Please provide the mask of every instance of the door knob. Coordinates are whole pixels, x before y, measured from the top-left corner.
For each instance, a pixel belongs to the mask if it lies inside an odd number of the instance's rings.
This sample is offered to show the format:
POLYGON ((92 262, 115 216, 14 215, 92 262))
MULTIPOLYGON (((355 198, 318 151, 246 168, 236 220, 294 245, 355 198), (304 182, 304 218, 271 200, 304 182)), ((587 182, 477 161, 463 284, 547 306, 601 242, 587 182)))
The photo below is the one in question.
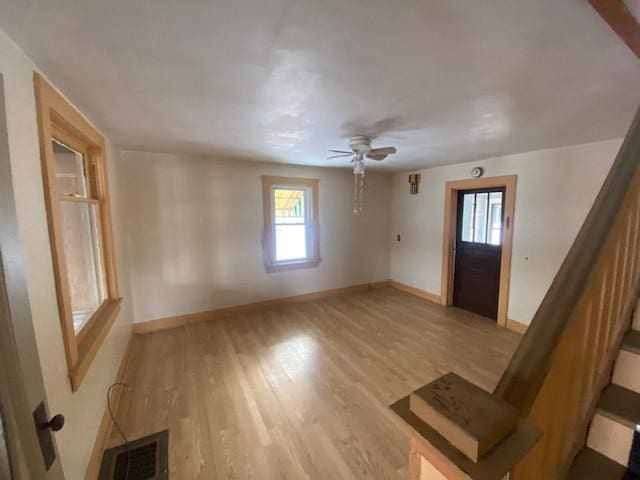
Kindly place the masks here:
POLYGON ((63 428, 65 421, 64 416, 60 414, 56 415, 49 419, 45 403, 41 401, 33 413, 34 424, 37 434, 45 466, 48 471, 56 460, 56 455, 52 431, 58 431, 63 428))
POLYGON ((50 429, 53 431, 57 431, 61 430, 64 426, 65 422, 65 417, 61 414, 57 414, 51 418, 48 422, 43 422, 38 424, 38 429, 50 429))

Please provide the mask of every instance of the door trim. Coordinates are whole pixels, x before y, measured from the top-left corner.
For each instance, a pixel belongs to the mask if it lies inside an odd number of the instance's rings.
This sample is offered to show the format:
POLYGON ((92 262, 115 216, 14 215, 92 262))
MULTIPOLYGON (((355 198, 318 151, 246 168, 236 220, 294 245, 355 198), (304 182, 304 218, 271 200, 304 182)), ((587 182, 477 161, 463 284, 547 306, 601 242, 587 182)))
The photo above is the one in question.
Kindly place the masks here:
POLYGON ((64 479, 60 459, 56 461, 47 473, 32 413, 35 407, 46 398, 40 360, 36 342, 27 286, 23 251, 18 226, 13 183, 14 179, 10 159, 5 101, 6 96, 4 76, 0 71, 0 400, 10 457, 16 479, 46 479, 51 480, 64 479))
POLYGON ((504 216, 505 221, 502 246, 498 309, 497 324, 506 328, 508 323, 507 319, 511 263, 517 175, 501 176, 450 181, 445 183, 445 193, 442 259, 441 290, 441 297, 442 305, 450 307, 453 303, 453 288, 455 253, 454 251, 457 227, 457 214, 458 192, 462 190, 479 189, 501 187, 505 189, 504 207, 505 211, 504 216))

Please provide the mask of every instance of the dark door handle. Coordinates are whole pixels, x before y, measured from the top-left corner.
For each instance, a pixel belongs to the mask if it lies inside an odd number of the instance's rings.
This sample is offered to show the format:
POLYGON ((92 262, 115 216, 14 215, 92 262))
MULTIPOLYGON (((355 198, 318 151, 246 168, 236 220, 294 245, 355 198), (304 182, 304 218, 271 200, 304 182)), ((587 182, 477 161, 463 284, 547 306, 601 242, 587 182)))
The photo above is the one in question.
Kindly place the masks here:
POLYGON ((65 421, 64 416, 60 414, 56 415, 49 419, 47 411, 44 402, 40 402, 33 414, 35 428, 37 432, 38 438, 46 469, 48 471, 56 460, 56 454, 54 446, 52 431, 57 431, 63 428, 65 421))
POLYGON ((48 422, 43 422, 38 424, 38 429, 44 430, 49 429, 53 431, 57 431, 61 430, 64 426, 65 422, 65 417, 61 414, 57 414, 51 418, 48 422))

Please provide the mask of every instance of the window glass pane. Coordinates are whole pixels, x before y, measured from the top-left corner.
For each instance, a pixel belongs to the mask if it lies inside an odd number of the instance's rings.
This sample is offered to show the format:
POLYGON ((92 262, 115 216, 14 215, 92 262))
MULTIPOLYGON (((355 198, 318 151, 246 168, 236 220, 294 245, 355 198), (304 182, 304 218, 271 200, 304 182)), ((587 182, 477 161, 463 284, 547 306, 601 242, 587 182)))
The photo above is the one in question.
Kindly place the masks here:
POLYGON ((489 198, 490 212, 489 227, 490 229, 488 243, 495 245, 501 245, 502 216, 502 210, 503 192, 492 192, 489 198))
POLYGON ((302 189, 292 189, 274 188, 274 215, 276 224, 301 224, 305 223, 305 218, 306 214, 305 207, 305 195, 306 191, 302 189))
POLYGON ((58 190, 60 194, 67 195, 87 196, 86 179, 84 161, 83 155, 52 139, 53 150, 54 154, 56 167, 55 177, 56 176, 58 190))
POLYGON ((275 231, 275 262, 284 261, 303 260, 308 257, 307 246, 307 223, 308 217, 307 190, 303 188, 273 188, 273 200, 275 231))
POLYGON ((474 230, 474 242, 479 243, 486 243, 487 210, 488 198, 488 193, 478 193, 476 196, 475 219, 474 230))
POLYGON ((276 225, 275 230, 276 261, 280 261, 301 260, 307 258, 306 247, 306 225, 301 225, 282 224, 284 225, 276 225))
POLYGON ((97 224, 97 218, 96 205, 74 201, 61 201, 61 208, 63 227, 63 237, 65 258, 69 285, 70 299, 73 316, 74 329, 77 333, 105 299, 105 288, 100 245, 97 224))
POLYGON ((475 194, 464 194, 463 198, 462 237, 462 241, 469 242, 473 242, 473 214, 474 206, 475 194))

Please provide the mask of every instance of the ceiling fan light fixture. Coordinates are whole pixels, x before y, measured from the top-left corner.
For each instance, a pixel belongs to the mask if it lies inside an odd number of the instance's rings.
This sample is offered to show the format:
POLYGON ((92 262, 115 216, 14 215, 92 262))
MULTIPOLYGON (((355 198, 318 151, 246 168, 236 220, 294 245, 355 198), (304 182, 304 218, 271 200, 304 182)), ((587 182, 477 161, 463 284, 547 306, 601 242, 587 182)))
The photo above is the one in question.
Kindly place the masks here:
POLYGON ((352 156, 351 163, 353 164, 354 186, 353 213, 356 214, 362 211, 362 206, 364 186, 365 164, 365 158, 377 161, 381 161, 389 155, 397 152, 396 147, 384 147, 375 149, 371 147, 372 137, 361 135, 349 138, 348 143, 351 152, 334 149, 328 151, 336 154, 328 157, 330 159, 352 156))

